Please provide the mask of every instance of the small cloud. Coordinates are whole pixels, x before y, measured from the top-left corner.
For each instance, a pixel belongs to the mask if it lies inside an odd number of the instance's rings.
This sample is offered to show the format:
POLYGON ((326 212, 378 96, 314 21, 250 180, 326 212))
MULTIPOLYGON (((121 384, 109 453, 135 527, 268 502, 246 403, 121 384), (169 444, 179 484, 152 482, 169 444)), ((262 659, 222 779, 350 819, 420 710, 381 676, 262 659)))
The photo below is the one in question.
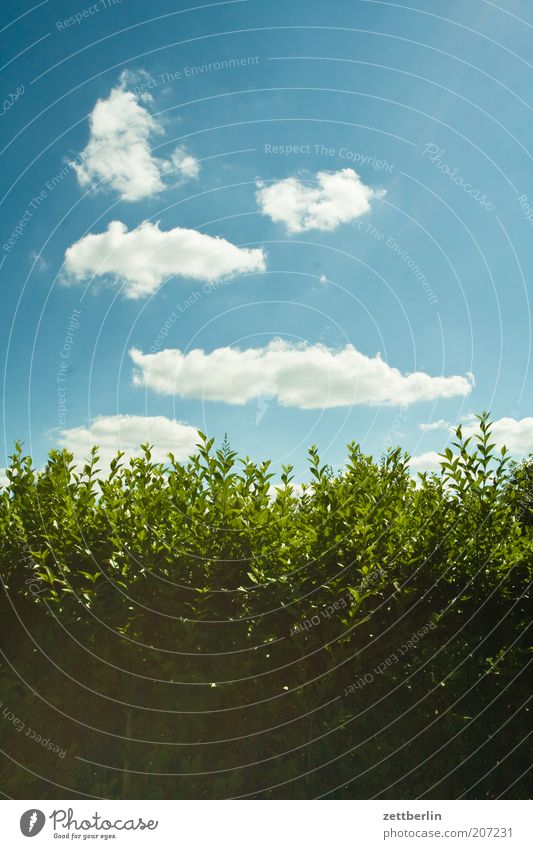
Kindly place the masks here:
POLYGON ((292 177, 267 185, 258 180, 256 197, 261 212, 275 222, 283 223, 289 233, 300 233, 311 230, 331 231, 341 224, 351 221, 370 211, 370 199, 384 197, 385 191, 366 186, 355 171, 349 168, 334 172, 320 171, 311 179, 305 181, 292 177))
POLYGON ((439 470, 442 459, 436 451, 430 451, 422 454, 411 457, 409 461, 409 466, 412 471, 417 472, 423 472, 425 471, 430 472, 439 470))
MULTIPOLYGON (((451 423, 445 420, 441 419, 434 422, 419 424, 419 429, 425 432, 442 429, 448 429, 452 427, 451 423)), ((467 377, 468 377, 470 373, 467 373, 467 377)))
POLYGON ((175 150, 171 157, 170 163, 171 165, 171 172, 177 173, 182 179, 195 179, 199 176, 200 166, 198 160, 187 152, 183 147, 178 146, 175 150))
POLYGON ((118 415, 96 417, 90 425, 64 429, 53 432, 58 446, 72 452, 76 463, 81 464, 86 460, 93 446, 99 445, 100 467, 105 472, 108 468, 110 462, 119 450, 126 452, 123 462, 140 454, 140 444, 146 442, 153 444, 152 457, 155 462, 164 462, 171 451, 178 459, 184 459, 194 452, 195 446, 199 441, 197 429, 191 425, 162 416, 118 415))
POLYGON ((48 263, 44 259, 40 253, 35 252, 31 252, 30 257, 33 263, 35 268, 39 271, 44 271, 48 269, 48 263))
MULTIPOLYGON (((504 417, 493 422, 491 428, 491 442, 495 442, 498 449, 505 445, 512 454, 519 456, 524 456, 533 452, 533 417, 526 417, 522 419, 516 419, 512 417, 504 417)), ((474 416, 469 416, 467 425, 462 427, 463 436, 468 437, 479 433, 479 422, 474 416)), ((454 433, 453 427, 450 432, 454 433)))

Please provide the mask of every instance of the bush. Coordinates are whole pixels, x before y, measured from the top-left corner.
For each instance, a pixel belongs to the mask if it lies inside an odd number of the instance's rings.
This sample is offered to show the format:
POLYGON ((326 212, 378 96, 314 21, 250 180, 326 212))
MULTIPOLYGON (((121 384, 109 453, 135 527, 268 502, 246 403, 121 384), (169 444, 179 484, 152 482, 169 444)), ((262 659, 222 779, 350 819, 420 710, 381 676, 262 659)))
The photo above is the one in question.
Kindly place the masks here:
POLYGON ((106 476, 100 474, 97 448, 81 470, 67 451, 51 451, 45 471, 36 472, 18 444, 7 474, 9 485, 0 492, 2 645, 0 689, 4 793, 15 798, 221 798, 247 796, 261 798, 458 798, 519 797, 525 793, 527 714, 526 654, 527 596, 532 563, 531 464, 514 465, 490 442, 490 421, 483 413, 475 440, 461 436, 442 456, 441 473, 410 476, 408 455, 396 448, 376 462, 351 443, 345 470, 336 474, 310 449, 310 481, 301 491, 292 484, 292 467, 283 467, 280 485, 273 486, 269 462, 239 460, 226 441, 219 450, 201 433, 197 453, 186 462, 153 463, 149 446, 127 465, 119 452, 106 476))

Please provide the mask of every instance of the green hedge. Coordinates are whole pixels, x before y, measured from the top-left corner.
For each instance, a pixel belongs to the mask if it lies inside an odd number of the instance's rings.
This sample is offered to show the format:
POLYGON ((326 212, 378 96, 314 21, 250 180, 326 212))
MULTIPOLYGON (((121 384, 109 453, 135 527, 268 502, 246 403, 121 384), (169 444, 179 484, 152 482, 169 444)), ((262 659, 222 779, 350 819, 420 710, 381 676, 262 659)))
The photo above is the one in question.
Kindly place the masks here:
POLYGON ((532 461, 516 466, 491 443, 489 417, 482 415, 477 438, 465 441, 459 428, 456 444, 443 455, 441 473, 411 476, 407 456, 397 448, 375 461, 351 443, 345 469, 338 473, 323 465, 315 448, 310 449, 310 484, 293 488, 290 467, 285 467, 276 486, 269 464, 238 459, 226 441, 218 451, 202 433, 197 453, 186 462, 153 463, 149 447, 126 465, 118 454, 106 476, 100 474, 97 448, 83 470, 75 467, 70 453, 51 451, 45 471, 36 472, 18 444, 0 497, 1 655, 0 679, 1 789, 13 798, 222 798, 246 796, 260 798, 487 798, 524 796, 528 762, 527 663, 528 590, 532 560, 532 461))

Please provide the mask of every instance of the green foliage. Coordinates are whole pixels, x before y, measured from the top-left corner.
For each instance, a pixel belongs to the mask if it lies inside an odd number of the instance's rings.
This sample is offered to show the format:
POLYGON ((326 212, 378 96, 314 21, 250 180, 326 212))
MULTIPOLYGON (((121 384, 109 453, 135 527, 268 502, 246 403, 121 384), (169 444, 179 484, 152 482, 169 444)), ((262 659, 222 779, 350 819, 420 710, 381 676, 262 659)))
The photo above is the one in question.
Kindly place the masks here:
POLYGON ((170 453, 168 464, 153 462, 150 445, 126 464, 120 451, 103 476, 96 447, 82 469, 67 451, 51 451, 46 468, 38 474, 18 443, 0 497, 2 643, 0 699, 38 732, 56 741, 69 753, 63 761, 1 722, 2 748, 27 769, 4 759, 1 785, 8 796, 35 798, 89 795, 130 798, 213 798, 248 795, 264 798, 357 797, 492 797, 524 791, 518 779, 528 764, 524 747, 513 745, 525 736, 527 593, 531 577, 533 464, 511 464, 505 449, 495 451, 488 414, 482 414, 477 435, 466 439, 458 427, 454 444, 442 454, 441 474, 409 475, 409 455, 392 449, 377 462, 350 443, 346 468, 339 474, 323 463, 315 446, 309 450, 309 483, 295 488, 291 466, 284 466, 277 484, 269 463, 239 458, 226 437, 220 448, 200 432, 196 455, 181 463, 170 453))

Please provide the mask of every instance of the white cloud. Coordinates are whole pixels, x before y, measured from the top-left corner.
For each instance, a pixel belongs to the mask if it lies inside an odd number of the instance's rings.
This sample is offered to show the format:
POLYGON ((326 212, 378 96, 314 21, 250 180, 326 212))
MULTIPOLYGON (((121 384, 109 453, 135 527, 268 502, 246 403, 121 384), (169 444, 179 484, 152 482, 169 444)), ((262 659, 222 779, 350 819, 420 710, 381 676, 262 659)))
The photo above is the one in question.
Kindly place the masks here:
POLYGON ((426 472, 439 471, 440 469, 440 464, 443 460, 436 451, 430 451, 422 454, 411 457, 409 461, 409 466, 412 471, 416 472, 420 471, 421 472, 428 471, 426 472))
POLYGON ((289 233, 298 233, 315 229, 327 231, 333 230, 339 225, 357 218, 370 210, 370 199, 381 197, 386 193, 382 190, 377 190, 363 184, 358 174, 351 167, 334 172, 319 171, 315 176, 312 185, 292 177, 267 185, 258 181, 257 201, 262 212, 276 222, 284 223, 289 233))
POLYGON ((87 235, 67 249, 65 256, 65 269, 68 277, 75 280, 87 279, 93 276, 113 276, 124 285, 124 292, 127 298, 138 298, 150 295, 158 289, 164 279, 176 275, 211 282, 226 275, 261 271, 265 269, 265 257, 262 249, 243 249, 219 237, 213 237, 194 230, 178 227, 165 231, 160 230, 159 223, 144 222, 134 229, 128 232, 126 225, 119 221, 112 221, 104 233, 87 235))
POLYGON ((168 452, 172 452, 178 459, 183 459, 193 453, 199 440, 197 429, 187 424, 161 416, 113 415, 96 417, 88 427, 83 426, 58 430, 56 437, 59 446, 72 452, 77 463, 85 461, 94 445, 99 445, 101 462, 98 467, 106 471, 111 460, 119 450, 126 452, 123 461, 140 454, 139 447, 141 443, 147 442, 154 445, 151 458, 158 463, 166 459, 168 452))
POLYGON ((426 423, 419 424, 420 430, 426 432, 434 430, 443 429, 449 429, 452 427, 451 423, 445 420, 441 419, 434 422, 426 423))
POLYGON ((48 269, 48 263, 44 259, 40 253, 35 252, 31 252, 30 257, 35 267, 39 271, 44 271, 48 269))
POLYGON ((170 160, 175 171, 181 175, 185 179, 193 179, 198 177, 200 168, 198 160, 187 152, 183 147, 177 147, 172 155, 170 160))
POLYGON ((9 482, 7 478, 5 473, 7 469, 1 468, 0 469, 0 488, 8 486, 9 482))
MULTIPOLYGON (((493 422, 491 429, 491 442, 495 442, 498 448, 505 445, 509 450, 513 454, 522 456, 533 452, 533 417, 528 417, 521 419, 517 419, 510 417, 505 417, 493 422)), ((462 428, 463 435, 466 437, 479 433, 479 425, 476 419, 476 423, 468 424, 462 428)))
POLYGON ((182 148, 177 148, 170 161, 152 155, 151 140, 164 132, 161 125, 144 104, 152 102, 150 95, 139 95, 127 89, 128 75, 122 75, 119 85, 112 89, 108 97, 97 101, 89 118, 90 130, 89 143, 73 163, 81 187, 107 186, 117 191, 123 200, 134 201, 155 195, 165 188, 164 177, 174 177, 181 180, 197 177, 199 170, 199 162, 182 148))
POLYGON ((369 358, 350 345, 341 350, 329 349, 322 345, 289 344, 281 340, 274 340, 265 347, 244 350, 228 347, 220 348, 208 353, 198 348, 185 354, 175 349, 166 349, 154 354, 145 354, 135 348, 129 352, 137 369, 134 373, 134 384, 146 386, 162 394, 241 404, 260 397, 276 397, 282 405, 307 409, 336 407, 354 404, 385 405, 406 405, 414 402, 469 394, 472 387, 471 379, 459 376, 435 377, 419 372, 404 375, 384 362, 379 355, 369 358))

